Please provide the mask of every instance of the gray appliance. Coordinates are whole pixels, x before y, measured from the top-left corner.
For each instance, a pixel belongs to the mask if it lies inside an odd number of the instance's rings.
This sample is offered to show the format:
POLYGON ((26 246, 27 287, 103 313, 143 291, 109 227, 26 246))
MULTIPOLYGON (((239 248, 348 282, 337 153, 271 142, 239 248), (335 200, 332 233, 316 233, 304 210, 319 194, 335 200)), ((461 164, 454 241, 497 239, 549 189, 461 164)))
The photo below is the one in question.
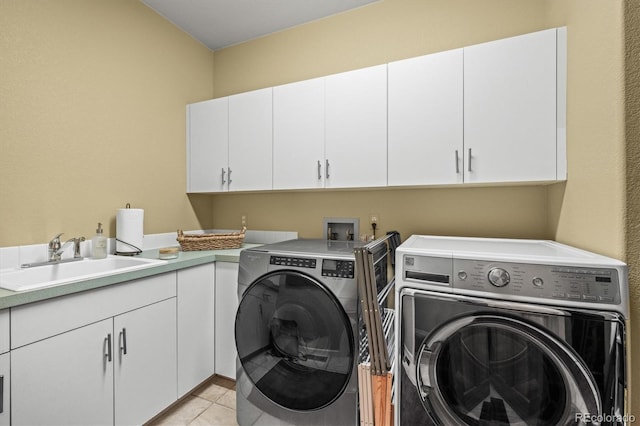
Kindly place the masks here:
POLYGON ((588 424, 625 425, 627 381, 625 329, 629 314, 626 264, 619 261, 550 241, 412 236, 396 250, 396 289, 399 332, 397 336, 401 359, 398 375, 396 422, 397 426, 442 425, 577 425, 588 424))
POLYGON ((242 251, 240 256, 238 285, 239 307, 236 318, 235 331, 237 354, 236 396, 238 424, 242 426, 257 425, 356 425, 358 421, 357 369, 359 350, 359 332, 358 319, 359 305, 353 249, 362 243, 349 241, 306 240, 302 239, 272 244, 242 251))

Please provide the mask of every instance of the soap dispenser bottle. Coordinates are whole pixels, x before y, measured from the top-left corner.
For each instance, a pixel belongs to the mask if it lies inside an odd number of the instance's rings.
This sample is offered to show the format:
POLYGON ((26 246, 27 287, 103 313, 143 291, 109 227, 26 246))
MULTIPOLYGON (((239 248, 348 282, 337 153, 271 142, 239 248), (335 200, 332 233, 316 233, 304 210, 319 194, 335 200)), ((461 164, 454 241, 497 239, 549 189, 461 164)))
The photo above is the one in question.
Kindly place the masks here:
POLYGON ((102 224, 98 222, 98 227, 96 230, 96 235, 92 237, 92 257, 95 259, 102 259, 107 257, 107 238, 103 234, 102 224))

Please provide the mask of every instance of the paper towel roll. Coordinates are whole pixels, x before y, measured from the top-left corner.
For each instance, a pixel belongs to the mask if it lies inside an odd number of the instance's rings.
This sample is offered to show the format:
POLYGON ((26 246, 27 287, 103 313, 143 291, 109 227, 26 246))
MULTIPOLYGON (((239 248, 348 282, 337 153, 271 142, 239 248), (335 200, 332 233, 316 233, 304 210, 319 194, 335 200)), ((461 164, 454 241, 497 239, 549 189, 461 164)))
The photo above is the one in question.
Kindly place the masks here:
POLYGON ((143 231, 144 209, 125 208, 117 210, 116 221, 116 254, 137 254, 141 252, 143 247, 143 242, 144 236, 143 231))

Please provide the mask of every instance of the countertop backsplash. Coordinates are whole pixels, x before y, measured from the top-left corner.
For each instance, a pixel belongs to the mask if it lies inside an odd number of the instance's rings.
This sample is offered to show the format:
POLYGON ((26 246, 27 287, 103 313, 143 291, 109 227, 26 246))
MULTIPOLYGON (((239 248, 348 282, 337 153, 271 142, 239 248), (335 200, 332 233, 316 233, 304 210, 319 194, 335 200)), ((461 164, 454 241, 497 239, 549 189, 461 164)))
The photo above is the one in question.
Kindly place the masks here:
MULTIPOLYGON (((33 245, 6 247, 0 247, 0 270, 19 267, 21 264, 46 261, 48 252, 47 243, 33 245)), ((244 243, 259 244, 267 244, 292 239, 298 238, 298 233, 294 231, 268 231, 246 230, 244 243)), ((144 236, 144 243, 143 250, 150 250, 165 247, 178 246, 177 237, 177 232, 168 232, 170 233, 148 234, 144 236)), ((185 233, 197 234, 231 232, 238 232, 237 230, 215 229, 209 229, 207 230, 201 230, 185 231, 185 233)), ((81 256, 86 257, 91 257, 91 238, 81 243, 81 256)), ((115 247, 115 238, 108 238, 108 253, 113 254, 115 247)), ((63 253, 62 258, 68 258, 73 256, 73 251, 72 247, 68 247, 63 253)))

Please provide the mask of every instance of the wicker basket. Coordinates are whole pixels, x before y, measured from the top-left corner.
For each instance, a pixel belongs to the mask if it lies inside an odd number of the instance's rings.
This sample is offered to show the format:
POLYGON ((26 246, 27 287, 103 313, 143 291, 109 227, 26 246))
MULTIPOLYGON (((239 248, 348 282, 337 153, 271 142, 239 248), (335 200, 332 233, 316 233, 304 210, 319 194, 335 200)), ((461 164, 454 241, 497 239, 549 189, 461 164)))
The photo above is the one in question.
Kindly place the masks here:
POLYGON ((177 230, 177 241, 179 242, 182 251, 195 251, 204 250, 227 249, 240 248, 243 242, 245 235, 246 227, 243 227, 240 232, 211 234, 185 235, 181 229, 177 230))

